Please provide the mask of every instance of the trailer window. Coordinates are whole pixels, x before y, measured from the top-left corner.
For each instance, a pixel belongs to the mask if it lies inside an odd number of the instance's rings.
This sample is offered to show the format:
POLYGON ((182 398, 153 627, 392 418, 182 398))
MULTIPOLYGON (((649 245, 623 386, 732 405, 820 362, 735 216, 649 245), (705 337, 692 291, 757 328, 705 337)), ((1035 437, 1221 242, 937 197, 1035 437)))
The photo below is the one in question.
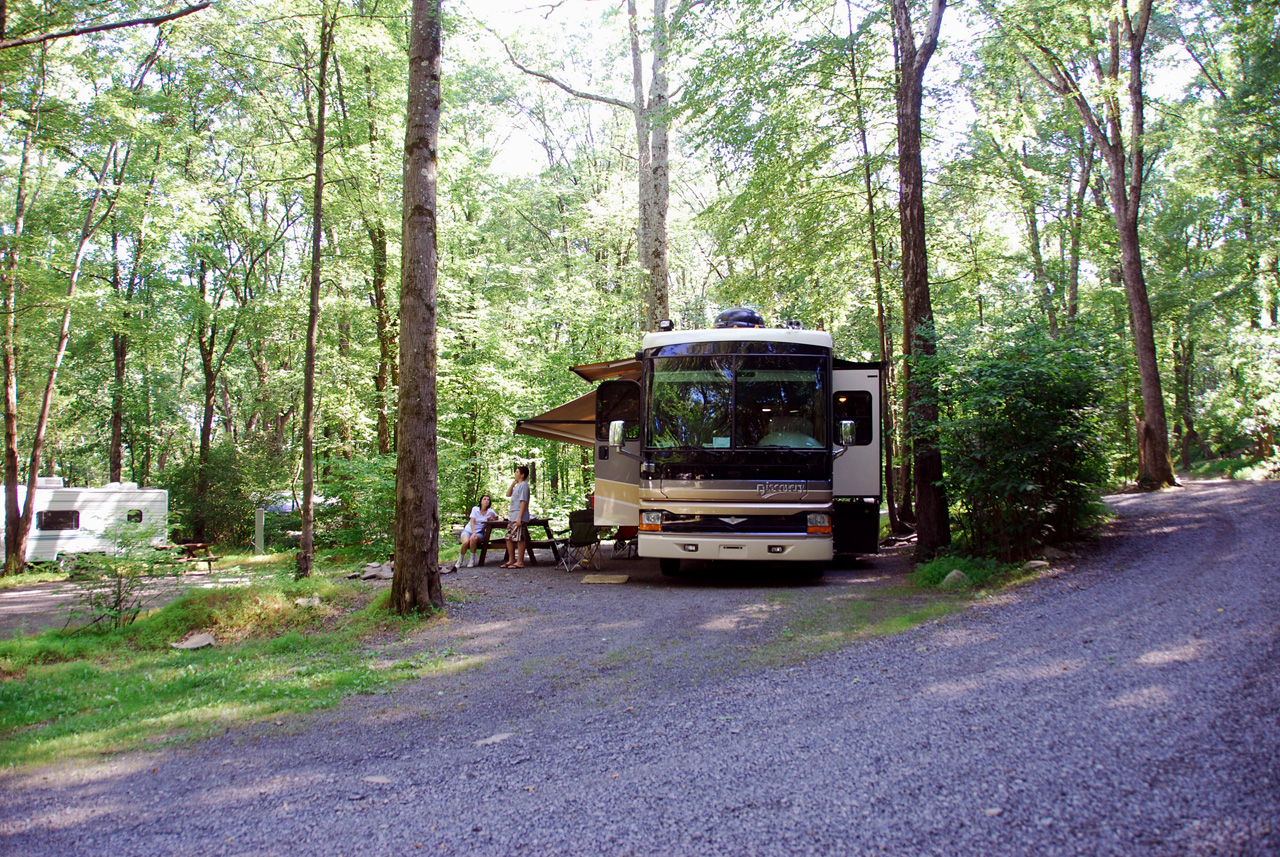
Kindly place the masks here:
POLYGON ((75 530, 79 528, 79 512, 74 510, 56 510, 54 511, 43 511, 37 512, 37 530, 46 531, 75 530))
POLYGON ((841 422, 851 420, 855 423, 854 438, 854 445, 859 446, 871 445, 872 439, 872 394, 864 389, 857 391, 840 391, 835 394, 834 412, 837 425, 841 422))
POLYGON ((138 510, 128 510, 126 518, 127 522, 130 523, 138 524, 142 523, 144 518, 142 510, 138 510))

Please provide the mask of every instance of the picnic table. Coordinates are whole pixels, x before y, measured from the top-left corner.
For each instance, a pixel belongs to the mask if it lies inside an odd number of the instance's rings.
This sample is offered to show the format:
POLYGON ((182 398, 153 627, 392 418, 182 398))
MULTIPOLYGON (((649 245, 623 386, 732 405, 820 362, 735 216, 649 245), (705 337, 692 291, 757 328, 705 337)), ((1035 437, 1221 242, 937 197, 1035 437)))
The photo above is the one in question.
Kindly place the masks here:
POLYGON ((209 570, 212 571, 212 563, 222 558, 211 553, 212 543, 192 542, 185 542, 175 546, 181 553, 180 559, 185 562, 198 564, 202 562, 206 563, 209 570))
MULTIPOLYGON (((530 531, 530 540, 526 542, 527 565, 539 565, 534 552, 535 548, 552 550, 555 562, 559 562, 560 556, 551 528, 549 518, 532 518, 525 523, 530 531), (533 539, 534 528, 541 528, 545 533, 546 539, 533 539)), ((489 548, 496 544, 502 547, 504 555, 504 562, 510 561, 505 545, 507 521, 500 519, 486 522, 477 565, 483 566, 489 548)))

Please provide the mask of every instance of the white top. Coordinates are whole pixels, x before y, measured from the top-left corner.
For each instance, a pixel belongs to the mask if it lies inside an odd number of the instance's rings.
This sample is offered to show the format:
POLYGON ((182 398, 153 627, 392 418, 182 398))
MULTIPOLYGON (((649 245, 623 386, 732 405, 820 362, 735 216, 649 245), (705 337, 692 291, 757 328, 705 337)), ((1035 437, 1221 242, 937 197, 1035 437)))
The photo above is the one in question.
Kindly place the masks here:
POLYGON ((463 534, 474 535, 481 529, 479 525, 486 521, 499 519, 498 513, 494 510, 492 506, 485 512, 481 512, 479 505, 473 506, 469 515, 468 521, 463 530, 463 534))

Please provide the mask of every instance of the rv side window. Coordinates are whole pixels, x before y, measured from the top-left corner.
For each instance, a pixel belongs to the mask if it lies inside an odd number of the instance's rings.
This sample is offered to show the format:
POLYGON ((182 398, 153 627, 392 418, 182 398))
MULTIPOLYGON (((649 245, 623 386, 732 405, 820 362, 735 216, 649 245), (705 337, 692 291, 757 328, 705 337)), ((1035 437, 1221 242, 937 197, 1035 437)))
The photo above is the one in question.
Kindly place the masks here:
POLYGON ((57 510, 55 511, 43 511, 37 512, 37 530, 46 531, 71 530, 79 529, 79 512, 74 510, 57 510))
POLYGON ((596 396, 596 436, 598 441, 603 442, 608 441, 608 430, 611 422, 621 420, 625 422, 624 439, 630 441, 639 439, 641 392, 639 384, 635 381, 623 380, 605 381, 598 389, 596 396))
POLYGON ((127 522, 130 523, 139 524, 143 522, 143 514, 142 510, 138 510, 129 510, 127 514, 127 522))
POLYGON ((868 391, 840 391, 836 393, 834 409, 837 426, 844 421, 853 421, 855 425, 853 446, 863 446, 872 444, 872 394, 868 391))

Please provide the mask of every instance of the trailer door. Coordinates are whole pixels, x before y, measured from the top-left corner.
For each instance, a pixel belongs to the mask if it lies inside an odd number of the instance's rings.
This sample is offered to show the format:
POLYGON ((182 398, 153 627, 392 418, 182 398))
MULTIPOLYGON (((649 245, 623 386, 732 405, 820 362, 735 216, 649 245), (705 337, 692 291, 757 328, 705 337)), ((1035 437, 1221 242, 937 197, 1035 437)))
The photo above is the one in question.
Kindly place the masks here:
POLYGON ((833 370, 833 412, 837 443, 843 445, 845 451, 833 460, 833 546, 836 554, 872 554, 878 551, 882 486, 880 404, 880 369, 878 363, 862 367, 833 370))
POLYGON ((641 436, 642 392, 639 383, 631 380, 610 380, 602 383, 596 393, 596 425, 594 450, 595 470, 595 524, 605 526, 639 526, 639 475, 641 436), (622 452, 609 446, 610 423, 621 420, 624 425, 622 452))
POLYGON ((857 497, 868 500, 873 498, 878 505, 882 491, 880 410, 880 372, 877 367, 833 370, 833 412, 835 420, 837 443, 841 438, 841 423, 853 422, 852 444, 846 446, 844 453, 835 459, 833 466, 833 492, 835 497, 857 497))

